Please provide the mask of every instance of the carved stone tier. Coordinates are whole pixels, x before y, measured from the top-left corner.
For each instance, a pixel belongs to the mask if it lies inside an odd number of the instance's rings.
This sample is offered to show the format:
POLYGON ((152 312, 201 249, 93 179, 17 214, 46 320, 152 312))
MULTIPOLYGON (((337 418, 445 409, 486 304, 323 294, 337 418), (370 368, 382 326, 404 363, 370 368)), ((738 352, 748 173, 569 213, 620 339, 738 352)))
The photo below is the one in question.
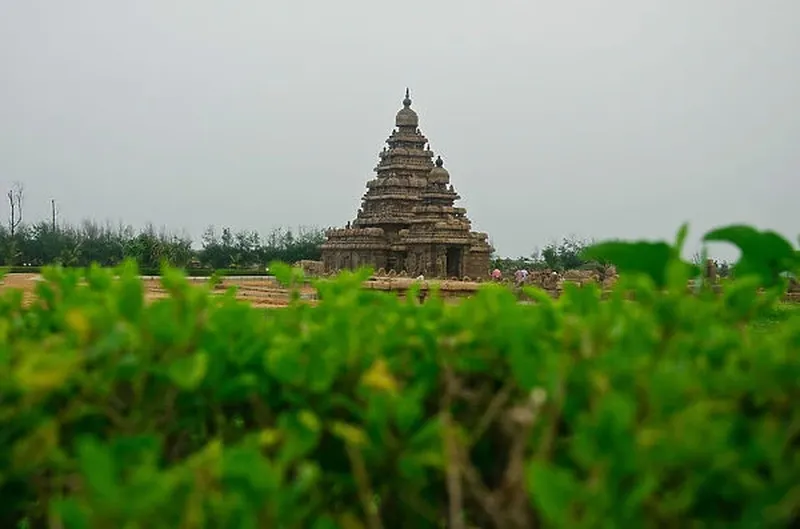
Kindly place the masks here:
POLYGON ((381 194, 372 194, 364 195, 362 199, 366 202, 383 201, 408 201, 415 202, 421 200, 421 196, 409 193, 397 192, 390 192, 388 191, 381 194))
POLYGON ((420 189, 425 189, 428 185, 426 178, 396 176, 392 175, 374 179, 367 182, 367 188, 377 190, 381 188, 407 188, 414 189, 414 195, 418 194, 420 189))
POLYGON ((473 232, 465 209, 452 206, 460 197, 450 182, 450 176, 439 156, 435 161, 427 139, 418 128, 419 118, 411 106, 411 100, 407 90, 402 108, 397 114, 394 129, 386 142, 388 146, 379 153, 379 162, 375 169, 377 177, 369 181, 356 219, 345 229, 330 230, 322 247, 323 261, 326 271, 369 265, 374 268, 417 275, 448 277, 479 277, 488 274, 489 258, 493 251, 486 234, 473 232))
POLYGON ((379 225, 388 225, 392 224, 401 225, 407 225, 413 218, 412 214, 402 215, 396 214, 391 216, 371 215, 364 214, 354 221, 354 225, 359 228, 363 227, 379 225))

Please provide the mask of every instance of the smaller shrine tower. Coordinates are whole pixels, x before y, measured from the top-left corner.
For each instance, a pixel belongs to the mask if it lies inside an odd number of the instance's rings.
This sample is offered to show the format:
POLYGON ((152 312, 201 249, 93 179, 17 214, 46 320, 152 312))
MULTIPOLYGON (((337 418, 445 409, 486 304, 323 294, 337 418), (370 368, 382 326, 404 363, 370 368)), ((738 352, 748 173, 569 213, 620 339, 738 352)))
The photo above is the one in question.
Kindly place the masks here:
POLYGON ((441 156, 435 162, 426 137, 420 132, 418 115, 411 107, 410 95, 407 88, 402 107, 397 114, 394 129, 386 142, 388 146, 381 151, 376 171, 377 177, 369 181, 355 220, 344 228, 329 230, 322 248, 322 258, 326 272, 365 266, 405 273, 412 276, 459 278, 485 276, 488 272, 491 251, 486 233, 473 232, 464 208, 455 207, 454 202, 460 198, 454 189, 441 156))

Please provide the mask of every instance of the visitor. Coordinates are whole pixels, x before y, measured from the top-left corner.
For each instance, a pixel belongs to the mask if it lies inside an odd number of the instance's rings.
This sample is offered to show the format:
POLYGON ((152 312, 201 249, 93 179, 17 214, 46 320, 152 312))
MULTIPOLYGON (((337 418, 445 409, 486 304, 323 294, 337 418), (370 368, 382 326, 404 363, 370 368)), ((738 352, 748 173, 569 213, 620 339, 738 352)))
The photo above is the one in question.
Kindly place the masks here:
POLYGON ((502 272, 498 269, 496 268, 492 271, 491 276, 494 281, 500 281, 502 278, 502 272))

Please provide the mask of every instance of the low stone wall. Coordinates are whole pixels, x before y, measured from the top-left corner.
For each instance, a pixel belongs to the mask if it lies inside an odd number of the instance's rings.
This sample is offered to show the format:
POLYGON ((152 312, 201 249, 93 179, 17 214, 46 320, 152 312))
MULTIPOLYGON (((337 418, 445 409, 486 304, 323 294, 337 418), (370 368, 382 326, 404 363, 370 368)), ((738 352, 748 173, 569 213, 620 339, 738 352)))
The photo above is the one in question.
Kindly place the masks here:
POLYGON ((414 285, 418 285, 420 294, 423 299, 429 295, 432 290, 438 291, 440 295, 446 298, 461 298, 468 297, 475 294, 481 285, 475 282, 469 282, 454 280, 418 280, 406 278, 373 277, 362 285, 366 289, 393 292, 403 295, 414 285))
POLYGON ((318 277, 324 275, 325 271, 325 266, 323 261, 309 260, 300 260, 295 264, 302 269, 304 274, 309 277, 318 277))
MULTIPOLYGON (((427 297, 430 291, 436 289, 444 298, 463 298, 474 294, 482 285, 493 281, 489 279, 482 281, 477 281, 466 278, 459 280, 455 278, 448 280, 430 280, 401 277, 391 274, 376 275, 364 283, 364 288, 373 290, 390 291, 405 294, 412 285, 419 284, 420 291, 423 297, 427 297)), ((592 283, 599 284, 603 291, 609 291, 618 280, 618 276, 614 270, 608 271, 604 274, 597 271, 568 271, 562 274, 549 270, 532 271, 523 285, 536 287, 543 290, 553 297, 558 298, 561 294, 566 284, 570 283, 582 286, 592 283)), ((800 283, 792 281, 785 297, 785 301, 800 302, 800 283)), ((497 283, 513 289, 517 287, 516 281, 507 278, 497 283)), ((686 288, 692 288, 694 283, 690 281, 686 288)))

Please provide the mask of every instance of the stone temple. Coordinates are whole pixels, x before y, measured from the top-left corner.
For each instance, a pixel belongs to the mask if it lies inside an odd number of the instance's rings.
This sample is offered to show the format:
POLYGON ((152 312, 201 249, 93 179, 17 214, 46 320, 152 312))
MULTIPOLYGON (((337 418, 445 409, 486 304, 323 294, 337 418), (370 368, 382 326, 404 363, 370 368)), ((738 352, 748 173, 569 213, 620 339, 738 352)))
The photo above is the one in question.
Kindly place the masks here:
POLYGON ((356 219, 343 228, 328 230, 322 249, 322 261, 327 272, 366 266, 415 277, 478 278, 488 274, 490 254, 493 250, 485 233, 473 232, 464 208, 454 207, 454 202, 460 198, 450 182, 450 176, 439 156, 434 163, 427 138, 420 132, 418 115, 411 107, 411 100, 407 89, 403 107, 396 115, 395 128, 386 142, 388 146, 379 155, 379 162, 375 170, 377 177, 369 181, 356 219))

